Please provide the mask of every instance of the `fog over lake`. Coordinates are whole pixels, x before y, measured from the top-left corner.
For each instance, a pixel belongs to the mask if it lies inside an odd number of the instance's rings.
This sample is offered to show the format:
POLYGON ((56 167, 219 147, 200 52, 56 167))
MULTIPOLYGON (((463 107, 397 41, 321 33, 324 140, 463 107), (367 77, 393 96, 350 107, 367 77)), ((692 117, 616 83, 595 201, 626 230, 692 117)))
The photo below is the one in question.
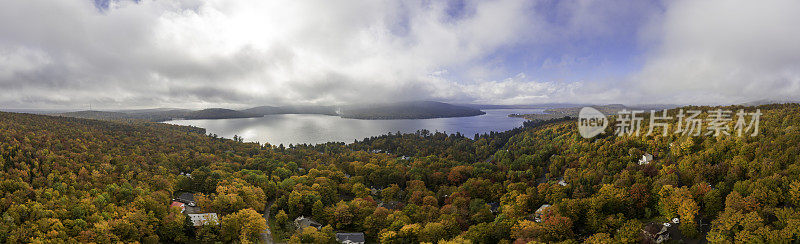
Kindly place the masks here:
POLYGON ((524 119, 508 117, 509 114, 516 113, 521 114, 542 113, 544 109, 484 109, 485 115, 466 117, 426 119, 381 120, 370 120, 348 119, 334 116, 311 114, 292 114, 268 115, 258 118, 199 120, 176 120, 164 122, 170 124, 195 126, 205 128, 207 133, 216 134, 222 137, 231 138, 235 135, 241 136, 245 141, 285 145, 306 143, 311 144, 316 144, 334 141, 350 143, 356 139, 361 140, 367 137, 382 135, 390 132, 394 133, 399 132, 410 133, 419 130, 426 129, 432 132, 437 131, 451 133, 459 132, 471 138, 477 133, 487 133, 491 131, 503 131, 522 126, 524 119))

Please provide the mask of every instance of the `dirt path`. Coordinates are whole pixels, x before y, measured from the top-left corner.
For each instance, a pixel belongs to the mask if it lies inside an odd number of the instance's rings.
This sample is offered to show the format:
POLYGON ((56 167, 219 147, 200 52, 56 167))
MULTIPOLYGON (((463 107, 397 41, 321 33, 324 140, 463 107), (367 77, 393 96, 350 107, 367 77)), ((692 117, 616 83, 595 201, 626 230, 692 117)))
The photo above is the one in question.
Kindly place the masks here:
POLYGON ((261 232, 261 239, 263 243, 272 244, 274 243, 271 231, 271 229, 269 226, 269 210, 273 202, 268 202, 268 203, 265 208, 265 210, 263 216, 266 221, 266 224, 267 228, 261 232))

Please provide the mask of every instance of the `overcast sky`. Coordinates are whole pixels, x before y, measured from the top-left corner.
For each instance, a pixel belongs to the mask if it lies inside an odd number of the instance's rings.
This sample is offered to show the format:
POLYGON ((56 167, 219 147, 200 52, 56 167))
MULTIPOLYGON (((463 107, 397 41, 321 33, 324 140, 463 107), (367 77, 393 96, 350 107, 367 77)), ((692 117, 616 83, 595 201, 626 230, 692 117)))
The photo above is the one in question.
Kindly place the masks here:
POLYGON ((521 104, 558 102, 581 103, 614 103, 729 104, 763 99, 800 101, 800 0, 671 0, 667 1, 609 0, 543 1, 531 0, 454 1, 407 0, 320 1, 235 0, 147 0, 137 1, 69 0, 0 0, 0 108, 83 108, 182 107, 190 108, 296 104, 332 104, 416 100, 431 100, 460 103, 521 104))

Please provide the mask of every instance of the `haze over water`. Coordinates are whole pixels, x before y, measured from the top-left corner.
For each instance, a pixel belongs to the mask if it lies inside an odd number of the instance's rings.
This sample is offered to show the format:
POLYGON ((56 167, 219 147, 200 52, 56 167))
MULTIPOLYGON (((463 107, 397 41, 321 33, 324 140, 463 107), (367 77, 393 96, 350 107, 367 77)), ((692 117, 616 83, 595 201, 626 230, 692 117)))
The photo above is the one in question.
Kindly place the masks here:
POLYGON ((361 140, 367 137, 382 135, 391 132, 411 133, 419 130, 426 129, 432 132, 439 131, 451 134, 459 132, 471 138, 477 133, 500 132, 522 126, 524 119, 507 116, 513 113, 526 114, 535 113, 542 113, 544 109, 484 109, 485 115, 469 117, 424 119, 384 120, 370 120, 348 119, 334 116, 311 114, 292 114, 268 115, 258 118, 203 120, 176 120, 164 122, 170 124, 195 126, 205 128, 207 133, 216 134, 222 137, 231 138, 235 135, 241 136, 245 141, 275 144, 316 144, 335 141, 350 143, 357 139, 361 140))

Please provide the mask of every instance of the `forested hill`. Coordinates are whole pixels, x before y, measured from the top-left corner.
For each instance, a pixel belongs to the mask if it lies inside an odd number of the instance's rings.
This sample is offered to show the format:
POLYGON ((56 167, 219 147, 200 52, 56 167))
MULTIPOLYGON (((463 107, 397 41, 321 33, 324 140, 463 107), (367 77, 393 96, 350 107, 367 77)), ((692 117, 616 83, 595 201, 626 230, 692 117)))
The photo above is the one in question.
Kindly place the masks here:
POLYGON ((57 116, 92 119, 124 121, 137 120, 155 122, 161 122, 176 119, 217 119, 246 118, 261 117, 264 115, 241 111, 219 108, 210 108, 199 110, 176 109, 162 110, 156 109, 134 110, 127 110, 115 112, 113 111, 97 111, 91 110, 60 113, 53 114, 57 116))
POLYGON ((239 111, 227 109, 219 108, 209 108, 211 109, 206 109, 195 111, 188 112, 183 118, 186 119, 219 119, 240 118, 244 118, 263 117, 260 115, 239 111))
MULTIPOLYGON (((800 240, 800 104, 757 106, 763 114, 757 136, 690 136, 672 133, 666 135, 612 136, 613 126, 594 140, 580 137, 574 120, 550 121, 511 132, 480 135, 474 139, 462 135, 420 134, 388 135, 346 145, 334 143, 313 146, 273 147, 207 136, 202 129, 145 122, 117 122, 0 112, 0 243, 37 242, 169 242, 186 243, 209 242, 257 242, 267 226, 261 214, 268 210, 272 216, 269 226, 275 239, 307 243, 332 243, 336 232, 363 232, 370 242, 393 243, 437 242, 442 243, 580 242, 637 243, 652 237, 643 235, 646 225, 659 227, 675 218, 680 220, 667 229, 673 241, 752 242, 787 242, 800 240), (200 212, 218 213, 219 223, 194 227, 178 207, 169 207, 174 194, 181 191, 193 192, 200 212), (304 215, 322 224, 321 228, 294 229, 293 220, 304 215), (646 153, 653 154, 652 161, 639 165, 638 160, 646 153)), ((727 107, 722 109, 755 111, 756 107, 727 107)), ((710 107, 694 107, 685 109, 716 110, 710 107)), ((643 127, 646 133, 649 120, 645 117, 643 127)), ((735 118, 727 124, 735 126, 735 118)))
POLYGON ((404 102, 380 104, 347 105, 339 106, 296 106, 292 105, 276 107, 272 106, 262 106, 239 110, 220 108, 211 108, 199 110, 177 109, 146 109, 111 111, 98 111, 92 110, 58 113, 52 114, 58 116, 105 120, 138 120, 154 122, 161 122, 176 119, 222 119, 262 117, 266 115, 287 114, 317 114, 335 116, 340 116, 344 118, 361 119, 418 119, 460 117, 481 115, 486 113, 478 109, 438 102, 426 101, 418 101, 416 102, 404 102))
POLYGON ((365 119, 421 119, 436 118, 459 117, 464 117, 482 115, 486 113, 478 109, 438 102, 428 101, 416 101, 414 102, 405 102, 385 104, 357 105, 340 107, 339 115, 344 118, 365 119))

